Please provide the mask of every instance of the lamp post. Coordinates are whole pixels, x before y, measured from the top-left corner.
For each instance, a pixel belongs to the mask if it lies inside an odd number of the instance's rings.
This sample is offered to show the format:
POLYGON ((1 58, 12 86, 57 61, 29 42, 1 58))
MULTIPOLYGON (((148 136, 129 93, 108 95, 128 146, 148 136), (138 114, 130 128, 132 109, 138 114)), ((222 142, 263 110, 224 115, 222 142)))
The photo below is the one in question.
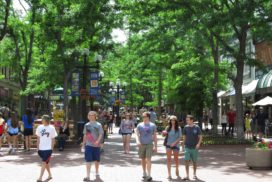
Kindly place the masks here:
POLYGON ((87 58, 89 55, 89 50, 85 48, 86 49, 83 49, 82 53, 84 57, 84 61, 82 69, 83 77, 81 92, 82 96, 83 95, 82 99, 81 100, 82 118, 84 121, 87 115, 86 102, 86 97, 83 97, 86 96, 88 92, 87 92, 86 88, 87 84, 87 77, 88 71, 87 58))
MULTIPOLYGON (((102 62, 102 56, 97 54, 96 54, 94 59, 95 65, 88 65, 88 57, 90 53, 90 52, 87 48, 83 49, 82 54, 84 57, 84 62, 82 67, 79 68, 82 68, 83 77, 81 91, 80 89, 81 101, 81 120, 85 120, 87 116, 87 110, 86 101, 87 99, 91 101, 91 109, 93 109, 93 104, 94 98, 92 97, 90 97, 89 90, 88 92, 86 88, 87 86, 87 76, 89 72, 90 69, 94 69, 99 70, 100 68, 100 62, 102 62)), ((101 81, 104 74, 101 70, 99 73, 99 80, 101 81)))
POLYGON ((119 126, 121 120, 120 115, 120 111, 119 113, 121 101, 120 100, 120 92, 121 92, 126 89, 125 88, 127 85, 126 81, 125 83, 124 81, 122 85, 121 86, 121 82, 120 79, 117 79, 115 85, 114 82, 110 82, 110 87, 109 92, 111 93, 115 93, 115 102, 116 108, 115 106, 116 122, 117 126, 119 126))

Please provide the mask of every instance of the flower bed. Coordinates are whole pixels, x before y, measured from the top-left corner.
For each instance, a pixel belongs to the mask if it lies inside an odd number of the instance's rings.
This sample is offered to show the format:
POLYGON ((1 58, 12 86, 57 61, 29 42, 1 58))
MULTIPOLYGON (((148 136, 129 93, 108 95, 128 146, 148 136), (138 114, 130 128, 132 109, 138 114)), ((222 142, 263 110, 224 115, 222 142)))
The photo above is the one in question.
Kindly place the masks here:
POLYGON ((215 135, 203 135, 203 138, 202 145, 252 145, 253 143, 253 141, 244 139, 243 140, 239 140, 236 138, 231 137, 227 136, 215 135))

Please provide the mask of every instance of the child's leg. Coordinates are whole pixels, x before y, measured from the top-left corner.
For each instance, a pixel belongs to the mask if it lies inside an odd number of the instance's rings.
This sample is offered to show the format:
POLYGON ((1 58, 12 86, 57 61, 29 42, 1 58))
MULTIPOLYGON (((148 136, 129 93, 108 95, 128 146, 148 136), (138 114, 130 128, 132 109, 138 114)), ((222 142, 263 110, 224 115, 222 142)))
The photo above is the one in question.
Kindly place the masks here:
POLYGON ((174 150, 173 152, 174 154, 174 159, 176 167, 176 176, 180 177, 179 176, 179 161, 178 157, 179 155, 179 151, 174 150))
POLYGON ((52 176, 49 163, 47 163, 46 166, 45 166, 48 173, 49 178, 52 177, 52 176))
POLYGON ((131 135, 127 135, 126 142, 126 151, 129 152, 130 148, 130 143, 131 135))
POLYGON ((99 162, 97 161, 95 161, 95 166, 96 174, 100 173, 99 172, 99 162))
POLYGON ((88 162, 86 164, 87 178, 90 178, 91 164, 92 163, 88 162))
POLYGON ((39 180, 42 180, 43 175, 46 168, 46 164, 47 163, 43 162, 42 163, 40 174, 39 180))
POLYGON ((9 146, 10 150, 12 148, 11 141, 11 136, 9 135, 7 135, 7 142, 9 146))

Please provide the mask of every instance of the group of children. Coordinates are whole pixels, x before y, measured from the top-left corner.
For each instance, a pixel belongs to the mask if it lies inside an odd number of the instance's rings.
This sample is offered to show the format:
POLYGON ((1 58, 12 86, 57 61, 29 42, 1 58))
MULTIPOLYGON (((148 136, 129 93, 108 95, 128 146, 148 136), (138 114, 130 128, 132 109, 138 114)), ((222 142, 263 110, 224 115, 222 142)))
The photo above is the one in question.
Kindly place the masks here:
MULTIPOLYGON (((189 162, 192 161, 194 168, 194 178, 196 178, 196 164, 198 156, 198 151, 202 139, 201 135, 201 131, 198 126, 194 125, 192 116, 188 116, 186 120, 187 124, 182 133, 180 126, 179 128, 178 123, 176 116, 171 116, 165 132, 166 140, 165 144, 166 150, 168 175, 171 180, 171 157, 173 154, 176 166, 176 174, 179 178, 179 160, 180 142, 183 133, 183 142, 184 144, 183 149, 185 153, 185 163, 187 175, 183 180, 189 180, 189 162)), ((86 176, 82 181, 90 181, 90 177, 91 163, 94 162, 96 175, 99 176, 99 166, 100 162, 101 146, 103 142, 104 129, 101 123, 97 122, 98 114, 94 111, 90 111, 88 114, 88 122, 84 125, 82 149, 86 163, 86 176)), ((136 141, 138 148, 138 152, 143 171, 143 178, 148 181, 152 181, 151 172, 151 158, 157 151, 157 131, 155 123, 150 121, 150 113, 147 112, 142 113, 143 122, 139 123, 136 128, 136 141)), ((58 135, 54 126, 50 125, 50 116, 46 115, 42 115, 42 124, 38 126, 35 133, 37 137, 37 152, 42 161, 42 163, 39 177, 36 182, 41 182, 45 171, 49 172, 46 181, 52 180, 52 176, 49 164, 55 143, 55 139, 58 135)), ((129 154, 129 144, 134 127, 134 123, 132 120, 132 115, 127 112, 126 117, 122 122, 120 126, 124 144, 124 152, 129 154)), ((5 131, 5 125, 7 125, 7 133, 9 137, 9 141, 13 141, 14 137, 18 134, 19 130, 17 125, 15 126, 16 117, 12 113, 6 123, 0 112, 0 135, 2 136, 5 131)), ((27 111, 22 119, 25 127, 24 131, 26 142, 26 150, 30 150, 30 143, 28 137, 33 134, 33 126, 34 120, 31 116, 31 112, 27 111)))
POLYGON ((4 134, 6 136, 9 147, 9 153, 14 153, 16 152, 16 148, 18 148, 18 140, 20 133, 21 129, 21 125, 24 129, 23 130, 23 135, 25 138, 25 150, 28 151, 30 150, 30 138, 33 134, 33 128, 34 120, 32 116, 32 113, 30 109, 27 109, 25 115, 23 115, 21 123, 19 120, 18 115, 16 112, 8 111, 6 118, 4 116, 2 112, 0 112, 0 149, 1 151, 2 142, 4 134))

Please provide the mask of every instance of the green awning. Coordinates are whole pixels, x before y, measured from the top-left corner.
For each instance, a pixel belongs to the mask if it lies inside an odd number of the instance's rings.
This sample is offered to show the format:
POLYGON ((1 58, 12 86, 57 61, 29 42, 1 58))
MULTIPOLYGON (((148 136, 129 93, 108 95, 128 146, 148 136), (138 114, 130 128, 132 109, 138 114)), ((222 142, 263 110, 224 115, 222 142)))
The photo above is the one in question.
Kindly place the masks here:
POLYGON ((258 89, 265 88, 267 88, 272 87, 272 70, 271 70, 261 78, 259 80, 257 86, 258 89))

